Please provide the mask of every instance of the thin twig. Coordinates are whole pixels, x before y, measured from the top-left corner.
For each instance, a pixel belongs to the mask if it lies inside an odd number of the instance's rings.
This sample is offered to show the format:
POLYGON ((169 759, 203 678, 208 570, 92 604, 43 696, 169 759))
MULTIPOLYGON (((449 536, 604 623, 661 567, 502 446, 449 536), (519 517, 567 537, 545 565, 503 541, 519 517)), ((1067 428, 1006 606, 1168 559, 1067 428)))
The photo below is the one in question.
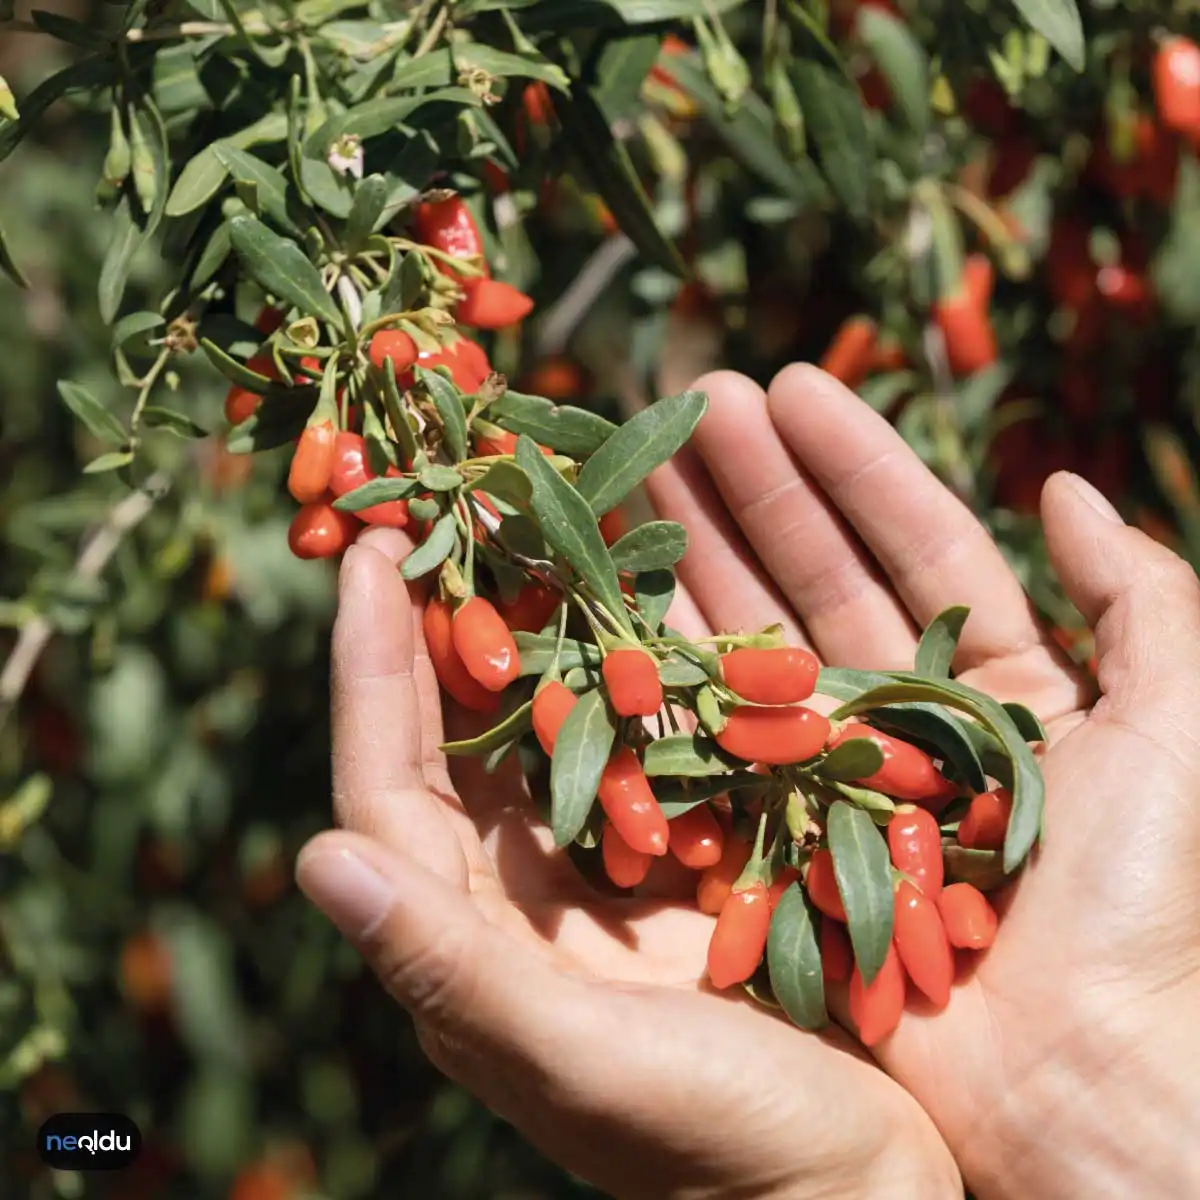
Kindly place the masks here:
POLYGON ((562 352, 575 330, 619 271, 636 257, 636 249, 627 235, 619 234, 606 239, 587 260, 573 282, 559 299, 544 315, 539 323, 537 337, 539 356, 545 356, 562 352))
MULTIPOLYGON (((171 484, 166 473, 158 472, 150 477, 140 489, 125 497, 109 512, 104 522, 84 543, 72 573, 72 581, 90 582, 99 578, 124 539, 148 514, 158 500, 165 496, 171 484)), ((0 728, 4 725, 20 697, 41 655, 54 633, 54 623, 45 615, 39 615, 22 626, 17 642, 0 673, 0 728)))

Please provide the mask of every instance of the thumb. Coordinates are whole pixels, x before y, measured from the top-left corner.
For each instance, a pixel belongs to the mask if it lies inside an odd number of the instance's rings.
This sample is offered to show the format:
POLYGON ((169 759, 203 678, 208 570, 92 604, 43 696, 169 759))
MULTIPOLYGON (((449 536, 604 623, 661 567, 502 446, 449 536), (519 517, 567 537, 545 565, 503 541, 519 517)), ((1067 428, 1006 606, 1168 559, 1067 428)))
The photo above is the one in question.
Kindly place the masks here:
POLYGON ((1095 631, 1104 714, 1137 723, 1148 713, 1161 713, 1176 703, 1192 705, 1200 663, 1200 584, 1193 569, 1181 558, 1140 531, 1126 525, 1106 498, 1082 478, 1062 471, 1049 479, 1042 494, 1042 513, 1049 555, 1067 594, 1095 631))

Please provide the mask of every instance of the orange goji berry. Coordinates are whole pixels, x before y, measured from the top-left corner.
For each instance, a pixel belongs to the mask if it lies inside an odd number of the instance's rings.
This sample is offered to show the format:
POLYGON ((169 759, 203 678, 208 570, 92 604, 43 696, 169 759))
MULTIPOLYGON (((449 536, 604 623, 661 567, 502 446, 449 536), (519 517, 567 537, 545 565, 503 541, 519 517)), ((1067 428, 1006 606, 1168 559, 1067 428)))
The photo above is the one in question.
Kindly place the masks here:
POLYGON ((850 1016, 858 1030, 860 1040, 865 1046, 873 1047, 896 1028, 903 1013, 906 991, 904 970, 893 943, 888 949, 884 963, 870 985, 865 984, 857 964, 853 969, 849 991, 850 1016))
POLYGON ((518 653, 511 632, 492 604, 486 599, 477 596, 470 599, 455 612, 452 625, 454 646, 469 673, 489 691, 500 692, 519 675, 518 653))
POLYGON ((994 941, 998 924, 996 913, 982 892, 969 883, 955 883, 944 888, 937 901, 939 910, 951 945, 960 949, 982 950, 991 946, 994 941))
POLYGON ((634 887, 645 879, 652 861, 651 855, 635 850, 626 843, 612 823, 606 823, 602 835, 602 856, 607 875, 615 886, 626 889, 634 887))
POLYGON ((618 507, 604 514, 599 521, 599 529, 606 546, 611 546, 628 532, 628 522, 622 509, 618 507))
POLYGON ((399 329, 385 329, 376 333, 371 340, 368 352, 371 363, 379 370, 383 370, 385 362, 390 359, 398 377, 418 362, 419 356, 417 347, 410 335, 399 329))
POLYGON ((484 687, 468 670, 455 646, 453 631, 453 616, 449 603, 439 598, 426 604, 423 616, 423 629, 429 655, 439 682, 444 690, 465 708, 482 713, 493 713, 499 707, 499 696, 484 687))
POLYGON ((1005 788, 997 788, 992 791, 978 794, 973 798, 966 814, 961 821, 957 833, 957 839, 960 845, 966 848, 985 850, 998 850, 1003 847, 1012 810, 1013 800, 1011 793, 1005 788))
POLYGON ((805 761, 819 752, 829 734, 829 720, 821 714, 802 706, 782 708, 763 708, 739 707, 730 714, 725 726, 716 737, 718 744, 728 753, 747 762, 769 765, 786 765, 805 761))
POLYGON ((814 692, 820 667, 816 656, 800 647, 748 648, 735 649, 720 658, 723 683, 741 698, 756 704, 784 705, 808 699, 814 692))
POLYGON ((629 747, 622 746, 614 754, 604 769, 599 786, 599 799, 606 816, 632 849, 654 856, 666 855, 669 839, 669 826, 636 755, 629 747))
MULTIPOLYGON (((448 255, 459 258, 479 258, 486 274, 487 268, 482 235, 469 208, 460 196, 454 195, 442 200, 418 204, 414 213, 414 226, 417 240, 426 245, 432 246, 448 255)), ((448 273, 448 269, 439 264, 439 268, 448 273)))
POLYGON ((886 828, 892 862, 896 869, 909 876, 920 890, 932 899, 936 899, 944 883, 944 865, 940 830, 936 819, 926 810, 910 805, 900 805, 886 828))
POLYGON ((622 717, 652 716, 662 708, 663 693, 656 660, 647 652, 639 648, 619 648, 608 653, 603 660, 602 674, 614 711, 622 717))
POLYGON ((741 874, 753 853, 751 845, 731 835, 725 840, 720 861, 703 872, 697 886, 697 904, 701 912, 716 917, 731 893, 733 885, 741 874))
POLYGON ((954 956, 936 902, 906 881, 901 881, 896 888, 894 900, 894 944, 905 971, 916 986, 939 1011, 948 1004, 954 973, 954 956))
POLYGON ((845 983, 850 980, 853 968, 853 959, 852 946, 845 926, 832 918, 823 917, 820 927, 820 950, 824 980, 828 983, 845 983))
MULTIPOLYGON (((378 477, 368 464, 366 442, 360 434, 342 431, 336 435, 329 485, 334 496, 340 497, 354 491, 378 477)), ((407 503, 403 498, 379 503, 357 511, 356 516, 368 524, 397 528, 406 527, 409 519, 407 503)), ((387 476, 399 476, 402 472, 389 466, 387 476)))
POLYGON ((353 543, 361 526, 355 515, 334 509, 328 501, 328 496, 316 501, 303 505, 294 516, 289 528, 288 543, 293 554, 300 559, 314 559, 331 557, 343 552, 353 543))
POLYGON ((493 330, 505 328, 519 323, 533 310, 534 300, 506 282, 490 279, 469 280, 464 286, 465 295, 456 308, 456 318, 460 323, 480 329, 493 330))
POLYGON ((812 854, 804 880, 805 887, 812 902, 817 909, 826 916, 843 922, 847 919, 844 904, 837 881, 831 852, 827 849, 819 849, 812 854))
POLYGON ((830 375, 852 389, 859 387, 869 373, 878 335, 878 325, 866 316, 854 316, 842 323, 820 362, 820 367, 830 375))
POLYGON ((793 867, 785 866, 768 889, 772 910, 777 906, 788 887, 800 877, 800 872, 793 867))
POLYGON ((173 982, 173 967, 169 948, 157 934, 145 932, 130 936, 122 946, 119 969, 122 988, 132 1005, 146 1012, 159 1011, 167 1007, 171 999, 173 982))
POLYGON ((305 428, 293 456, 288 475, 288 490, 299 503, 308 504, 318 501, 328 490, 333 467, 336 433, 331 421, 326 420, 305 428))
POLYGON ((514 600, 508 603, 498 602, 498 610, 506 623, 511 630, 533 633, 540 633, 562 602, 562 593, 539 583, 525 584, 514 600))
POLYGON ((724 834, 707 804, 700 804, 669 821, 669 850, 683 865, 696 870, 705 870, 718 864, 722 859, 725 842, 724 834))
POLYGON ((770 926, 771 910, 767 887, 761 883, 755 883, 745 890, 734 892, 727 899, 718 918, 708 950, 707 969, 710 982, 718 989, 724 989, 749 979, 757 969, 764 953, 770 926))
POLYGON ((1163 124, 1186 137, 1193 139, 1200 138, 1200 47, 1187 37, 1172 37, 1163 42, 1156 54, 1153 69, 1153 80, 1158 111, 1163 124))
POLYGON ((578 700, 575 696, 561 681, 554 680, 544 684, 538 688, 533 701, 531 713, 534 732, 544 752, 552 756, 559 730, 578 700))
POLYGON ((880 770, 854 782, 898 799, 917 802, 936 811, 958 793, 959 788, 939 772, 930 756, 917 747, 863 724, 846 725, 830 743, 830 748, 835 749, 849 740, 863 738, 873 741, 882 752, 884 761, 880 770))

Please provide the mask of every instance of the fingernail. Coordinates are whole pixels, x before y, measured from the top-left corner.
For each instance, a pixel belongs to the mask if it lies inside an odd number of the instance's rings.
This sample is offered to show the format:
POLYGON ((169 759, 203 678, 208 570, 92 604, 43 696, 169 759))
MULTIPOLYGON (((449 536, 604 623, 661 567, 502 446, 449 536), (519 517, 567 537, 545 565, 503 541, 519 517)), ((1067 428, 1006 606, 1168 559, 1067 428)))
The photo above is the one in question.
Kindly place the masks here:
POLYGON ((297 864, 297 882, 310 901, 323 912, 344 935, 353 940, 361 940, 372 935, 391 909, 395 894, 390 882, 363 859, 348 849, 319 850, 307 857, 302 853, 297 864))
POLYGON ((1118 523, 1123 523, 1123 519, 1117 510, 1105 496, 1090 483, 1078 475, 1071 474, 1070 478, 1072 486, 1078 497, 1089 505, 1093 510, 1106 519, 1118 523))

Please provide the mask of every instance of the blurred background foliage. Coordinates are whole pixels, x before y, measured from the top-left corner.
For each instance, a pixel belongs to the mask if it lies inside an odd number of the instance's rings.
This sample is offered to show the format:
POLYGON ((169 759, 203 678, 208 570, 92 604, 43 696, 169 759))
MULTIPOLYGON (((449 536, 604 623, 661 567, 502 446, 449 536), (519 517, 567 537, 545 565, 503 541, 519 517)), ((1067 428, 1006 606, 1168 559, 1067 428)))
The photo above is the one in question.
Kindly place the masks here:
MULTIPOLYGON (((59 398, 59 380, 80 383, 111 412, 126 410, 95 296, 114 221, 94 195, 111 128, 103 94, 55 103, 0 170, 0 223, 28 289, 0 278, 0 664, 33 621, 54 632, 19 696, 0 688, 0 1186, 4 1197, 427 1197, 531 1200, 589 1195, 426 1065, 403 1018, 290 881, 296 849, 329 821, 328 646, 335 570, 289 556, 285 451, 234 457, 220 439, 151 438, 152 500, 107 473, 80 474, 105 447, 59 398), (48 1114, 78 1108, 130 1113, 148 1144, 136 1169, 112 1180, 45 1174, 33 1152, 33 1132, 48 1114), (80 548, 97 535, 114 550, 100 573, 81 569, 80 548)), ((1035 513, 1040 482, 1061 465, 1080 470, 1146 530, 1196 561, 1200 542, 1194 462, 1200 397, 1200 173, 1192 144, 1157 121, 1151 71, 1160 27, 1188 30, 1192 4, 1086 4, 1081 72, 1019 18, 1031 5, 937 2, 870 6, 902 21, 859 21, 855 0, 779 6, 830 32, 859 92, 852 112, 779 74, 762 34, 777 5, 648 0, 613 4, 627 18, 593 59, 599 96, 652 196, 659 229, 675 239, 694 274, 686 285, 636 251, 557 134, 545 92, 510 83, 496 120, 514 135, 519 167, 479 159, 492 243, 507 279, 537 295, 542 317, 491 346, 494 363, 540 394, 625 414, 720 362, 765 380, 789 360, 819 360, 845 318, 865 312, 883 329, 861 391, 991 525, 1066 647, 1086 662, 1091 638, 1059 593, 1043 559, 1035 513), (997 363, 955 380, 926 321, 956 254, 988 251, 1000 269, 990 316, 1001 348, 997 363), (1086 276, 1085 296, 1063 281, 1063 263, 1086 276)), ((72 44, 0 20, 0 69, 18 100, 80 53, 72 44)), ((207 430, 220 430, 225 383, 198 354, 172 363, 169 403, 207 430)), ((178 262, 148 245, 132 261, 123 311, 155 307, 178 279, 178 262)), ((111 27, 113 5, 59 4, 86 29, 111 27)), ((329 5, 383 19, 405 5, 329 5)), ((550 2, 511 4, 554 23, 550 2)), ((463 17, 502 6, 464 0, 463 17)))

